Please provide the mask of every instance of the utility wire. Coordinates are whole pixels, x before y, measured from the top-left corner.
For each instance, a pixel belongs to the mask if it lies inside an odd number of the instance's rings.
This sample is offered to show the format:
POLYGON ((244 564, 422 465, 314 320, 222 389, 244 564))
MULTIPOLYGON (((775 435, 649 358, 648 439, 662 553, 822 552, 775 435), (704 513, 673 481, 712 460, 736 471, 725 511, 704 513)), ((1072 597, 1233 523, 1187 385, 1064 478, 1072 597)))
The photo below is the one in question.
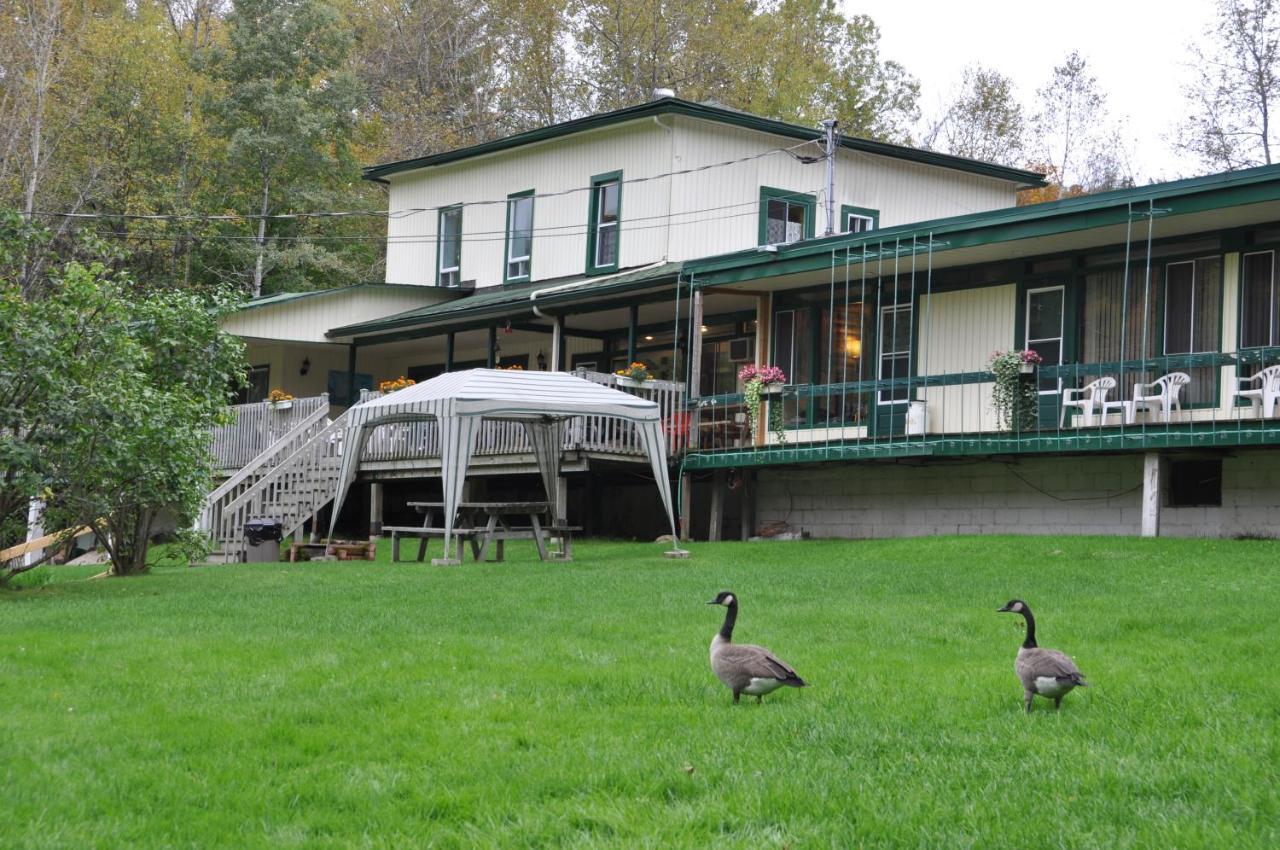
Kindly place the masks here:
MULTIPOLYGON (((367 242, 397 245, 437 244, 440 237, 436 234, 422 234, 405 236, 365 235, 321 235, 294 234, 290 235, 268 235, 265 241, 274 243, 317 242, 367 242)), ((208 242, 258 242, 256 235, 236 234, 148 233, 114 231, 112 235, 124 239, 161 242, 183 241, 208 242)), ((758 200, 709 210, 730 209, 742 206, 754 207, 746 211, 727 215, 705 217, 628 227, 625 222, 618 227, 622 233, 677 227, 758 216, 758 200)), ((534 231, 544 239, 585 236, 591 231, 590 225, 572 225, 545 229, 564 232, 552 232, 534 231)), ((504 231, 486 231, 483 237, 462 235, 457 241, 467 243, 504 242, 508 238, 504 231)), ((635 219, 641 221, 673 218, 672 214, 635 219)), ((692 213, 676 213, 683 216, 692 213)))
MULTIPOLYGON (((293 220, 309 218, 343 218, 362 217, 395 219, 439 210, 505 204, 513 199, 505 198, 460 202, 427 207, 406 208, 401 210, 335 210, 292 213, 168 214, 145 214, 81 212, 34 211, 33 215, 50 218, 134 220, 147 221, 220 221, 293 220)), ((642 183, 737 165, 780 153, 794 155, 793 151, 817 141, 811 140, 785 148, 775 148, 738 158, 675 171, 617 181, 624 185, 642 183)), ((551 198, 591 191, 598 187, 591 185, 558 191, 522 196, 526 198, 551 198)))

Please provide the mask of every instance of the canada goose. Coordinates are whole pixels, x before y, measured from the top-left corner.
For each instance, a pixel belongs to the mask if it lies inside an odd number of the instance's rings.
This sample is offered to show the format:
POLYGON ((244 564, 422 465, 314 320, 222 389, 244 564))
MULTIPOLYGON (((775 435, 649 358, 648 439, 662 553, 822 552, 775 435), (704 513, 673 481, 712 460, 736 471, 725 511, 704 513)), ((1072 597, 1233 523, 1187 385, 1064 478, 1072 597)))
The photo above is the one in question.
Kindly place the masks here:
POLYGON ((723 591, 706 604, 726 606, 727 610, 723 625, 711 642, 710 661, 714 673, 733 693, 733 703, 737 704, 742 693, 756 696, 758 704, 764 695, 784 686, 805 687, 807 683, 802 680, 790 666, 763 647, 732 643, 732 635, 738 611, 738 602, 733 592, 723 591))
POLYGON ((1027 713, 1032 710, 1033 697, 1037 694, 1054 700, 1055 709, 1059 708, 1063 697, 1076 686, 1087 687, 1087 683, 1076 665, 1070 657, 1057 650, 1039 647, 1036 641, 1034 616, 1029 606, 1021 600, 1013 599, 997 610, 1002 613, 1020 613, 1026 622, 1026 636, 1016 656, 1015 671, 1024 689, 1024 702, 1027 713))

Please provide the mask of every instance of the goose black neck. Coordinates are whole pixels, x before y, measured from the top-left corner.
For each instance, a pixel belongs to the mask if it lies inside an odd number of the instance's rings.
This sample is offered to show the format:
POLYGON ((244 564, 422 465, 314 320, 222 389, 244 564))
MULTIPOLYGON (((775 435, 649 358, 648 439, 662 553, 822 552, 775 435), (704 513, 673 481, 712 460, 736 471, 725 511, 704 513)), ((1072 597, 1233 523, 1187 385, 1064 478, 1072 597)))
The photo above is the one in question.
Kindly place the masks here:
POLYGON ((1036 641, 1036 629, 1034 617, 1030 609, 1024 607, 1022 614, 1026 623, 1026 635, 1022 646, 1027 649, 1036 648, 1038 645, 1036 641))
POLYGON ((726 641, 731 641, 733 631, 735 624, 738 611, 738 605, 735 598, 727 607, 725 619, 719 632, 719 636, 726 641))

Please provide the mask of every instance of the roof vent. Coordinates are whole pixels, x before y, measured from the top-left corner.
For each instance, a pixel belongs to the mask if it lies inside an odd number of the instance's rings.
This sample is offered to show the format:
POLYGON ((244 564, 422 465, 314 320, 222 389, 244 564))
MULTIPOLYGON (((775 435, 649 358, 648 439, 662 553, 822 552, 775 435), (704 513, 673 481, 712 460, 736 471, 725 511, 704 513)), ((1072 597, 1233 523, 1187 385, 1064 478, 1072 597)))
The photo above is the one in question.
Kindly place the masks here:
POLYGON ((668 88, 655 88, 652 93, 652 98, 656 100, 675 97, 675 90, 668 88))

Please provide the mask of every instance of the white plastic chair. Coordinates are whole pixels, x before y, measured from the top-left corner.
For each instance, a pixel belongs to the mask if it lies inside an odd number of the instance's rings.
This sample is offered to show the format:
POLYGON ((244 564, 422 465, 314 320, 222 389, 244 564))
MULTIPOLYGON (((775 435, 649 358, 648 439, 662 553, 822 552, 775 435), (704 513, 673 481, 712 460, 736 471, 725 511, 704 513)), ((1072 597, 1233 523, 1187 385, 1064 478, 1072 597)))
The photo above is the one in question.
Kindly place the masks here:
POLYGON ((1116 379, 1111 377, 1101 377, 1077 389, 1063 389, 1060 407, 1059 428, 1063 427, 1068 408, 1078 408, 1083 414, 1085 427, 1093 426, 1094 412, 1105 413, 1107 407, 1106 396, 1116 385, 1116 379))
POLYGON ((1270 418, 1274 415, 1280 395, 1280 365, 1274 365, 1261 370, 1250 377, 1238 379, 1240 388, 1235 391, 1233 396, 1250 400, 1255 415, 1260 412, 1266 418, 1270 418), (1250 384, 1257 385, 1249 389, 1242 388, 1250 384))
POLYGON ((1191 377, 1185 372, 1171 372, 1150 383, 1134 383, 1132 399, 1126 403, 1126 423, 1133 424, 1136 420, 1136 415, 1139 410, 1150 410, 1159 407, 1164 423, 1170 423, 1173 409, 1180 411, 1180 392, 1182 387, 1190 383, 1191 377))

